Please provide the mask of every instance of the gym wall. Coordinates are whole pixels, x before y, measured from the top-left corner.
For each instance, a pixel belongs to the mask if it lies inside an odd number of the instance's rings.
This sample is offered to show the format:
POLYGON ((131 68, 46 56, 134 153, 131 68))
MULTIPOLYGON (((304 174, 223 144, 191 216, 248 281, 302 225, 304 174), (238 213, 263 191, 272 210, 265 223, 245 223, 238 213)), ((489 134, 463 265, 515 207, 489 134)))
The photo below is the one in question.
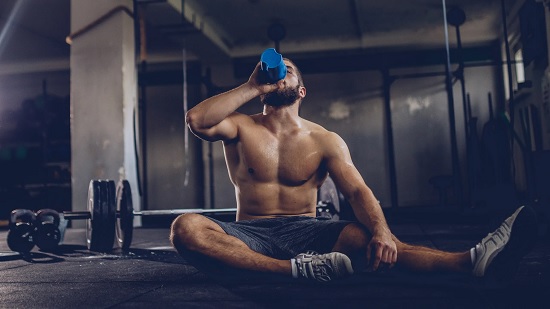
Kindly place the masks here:
MULTIPOLYGON (((387 140, 382 90, 383 78, 379 71, 367 70, 356 72, 342 72, 303 74, 308 94, 301 107, 301 115, 305 118, 318 123, 342 136, 349 148, 356 166, 384 207, 391 207, 391 194, 389 182, 387 140)), ((438 191, 427 181, 433 176, 451 174, 450 136, 448 112, 444 76, 400 79, 391 86, 391 100, 397 175, 399 207, 434 205, 438 203, 438 191)), ((477 131, 481 135, 482 126, 489 118, 488 93, 492 94, 494 104, 502 98, 499 80, 499 67, 488 65, 465 68, 466 90, 471 96, 472 116, 477 118, 477 131)), ((228 178, 221 143, 217 142, 212 145, 213 150, 214 192, 215 208, 235 208, 234 189, 228 178)), ((457 137, 462 173, 464 178, 466 166, 465 131, 460 87, 458 81, 453 86, 457 137)), ((217 67, 212 67, 213 75, 221 85, 235 85, 246 80, 228 77, 226 68, 217 73, 217 67)), ((443 67, 423 67, 394 69, 391 74, 402 74, 445 71, 443 67)), ((253 100, 239 111, 247 113, 261 113, 262 107, 258 100, 253 100)), ((203 143, 203 157, 206 175, 208 172, 208 143, 203 143)), ((205 179, 206 200, 209 200, 208 174, 205 179)))
POLYGON ((69 72, 64 70, 56 71, 28 73, 11 72, 7 74, 0 74, 0 220, 8 218, 10 211, 16 208, 23 208, 37 210, 43 208, 54 208, 60 210, 71 210, 70 141, 69 114, 69 72))
MULTIPOLYGON (((228 177, 221 143, 212 143, 213 176, 214 187, 210 188, 210 181, 208 143, 199 141, 194 135, 189 134, 189 183, 185 185, 186 162, 184 144, 184 127, 181 84, 149 86, 147 90, 148 148, 148 209, 212 207, 227 208, 235 206, 234 189, 228 177)), ((304 75, 308 93, 301 110, 302 116, 316 122, 341 135, 348 144, 355 164, 385 208, 391 206, 388 166, 387 137, 383 112, 382 77, 377 70, 356 72, 309 74, 304 75)), ((436 204, 438 200, 437 191, 427 182, 431 176, 450 173, 450 149, 447 107, 443 77, 398 80, 392 86, 391 91, 397 174, 399 206, 407 206, 436 204)), ((46 79, 49 93, 60 95, 68 94, 69 82, 69 72, 54 72, 47 75, 33 74, 11 78, 1 86, 5 108, 19 105, 24 98, 40 94, 42 90, 42 79, 46 79)), ((471 98, 473 116, 478 118, 478 134, 488 118, 487 92, 493 93, 494 106, 499 99, 499 68, 488 66, 466 68, 466 88, 471 98)), ((462 170, 466 169, 465 158, 462 101, 458 84, 454 85, 456 122, 462 170)), ((223 66, 212 67, 214 82, 218 85, 235 85, 246 80, 233 78, 231 70, 223 66)), ((203 86, 189 85, 189 106, 199 102, 207 96, 203 86)), ((400 74, 443 69, 430 67, 393 70, 394 74, 400 74)), ((261 112, 261 106, 258 100, 245 105, 242 111, 252 113, 261 112)))
MULTIPOLYGON (((147 135, 148 201, 147 205, 148 209, 203 208, 204 203, 203 174, 203 163, 200 155, 201 141, 189 132, 188 150, 185 149, 185 130, 189 130, 185 124, 182 99, 183 87, 179 85, 157 85, 147 87, 147 135)), ((188 85, 188 99, 190 107, 200 101, 200 85, 188 85)))

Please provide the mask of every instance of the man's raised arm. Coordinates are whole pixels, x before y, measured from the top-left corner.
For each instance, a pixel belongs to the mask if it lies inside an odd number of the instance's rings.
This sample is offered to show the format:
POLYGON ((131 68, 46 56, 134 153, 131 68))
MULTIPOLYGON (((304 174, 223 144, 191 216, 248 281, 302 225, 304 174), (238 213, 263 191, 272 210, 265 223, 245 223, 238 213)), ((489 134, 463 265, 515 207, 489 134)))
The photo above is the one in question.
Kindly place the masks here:
POLYGON ((282 80, 275 84, 259 84, 258 79, 259 63, 247 82, 235 88, 223 93, 209 98, 203 101, 187 112, 186 117, 186 121, 191 131, 200 138, 210 141, 223 140, 230 140, 236 138, 238 133, 237 123, 232 115, 236 115, 235 111, 240 107, 249 101, 258 96, 275 90, 283 85, 282 80))

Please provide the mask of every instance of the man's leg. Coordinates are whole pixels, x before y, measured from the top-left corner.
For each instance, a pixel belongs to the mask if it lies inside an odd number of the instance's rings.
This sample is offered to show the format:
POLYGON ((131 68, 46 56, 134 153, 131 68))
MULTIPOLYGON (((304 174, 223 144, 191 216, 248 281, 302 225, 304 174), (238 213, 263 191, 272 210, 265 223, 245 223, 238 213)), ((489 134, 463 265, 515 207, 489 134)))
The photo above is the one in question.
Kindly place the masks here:
POLYGON ((398 247, 398 264, 408 269, 415 271, 433 272, 434 271, 446 271, 468 273, 472 272, 472 261, 470 251, 462 252, 447 252, 426 247, 411 245, 401 242, 395 236, 394 235, 393 237, 398 247))
MULTIPOLYGON (((410 270, 427 272, 434 271, 470 272, 472 268, 471 258, 469 251, 457 253, 446 252, 421 246, 411 245, 401 242, 394 235, 393 238, 397 246, 397 253, 398 259, 396 264, 410 270)), ((351 255, 364 257, 366 260, 366 247, 370 240, 370 233, 363 227, 355 222, 345 227, 342 231, 332 250, 351 255)))
MULTIPOLYGON (((476 276, 484 276, 490 265, 505 275, 513 273, 523 255, 530 251, 535 244, 537 233, 536 215, 531 208, 522 206, 503 222, 501 226, 481 240, 475 247, 468 251, 457 253, 446 252, 425 247, 406 244, 394 237, 398 252, 397 264, 415 271, 440 271, 471 272, 476 276)), ((335 245, 333 250, 349 254, 366 253, 366 247, 370 239, 370 235, 366 229, 360 225, 355 223, 347 226, 343 229, 335 245)))
POLYGON ((172 224, 170 238, 173 245, 181 254, 184 250, 190 250, 212 258, 233 267, 263 272, 270 272, 291 275, 291 266, 290 261, 274 259, 251 250, 244 242, 233 236, 229 235, 217 224, 204 216, 197 214, 185 214, 176 218, 172 224))
POLYGON ((226 233, 219 225, 204 216, 196 214, 180 215, 172 224, 170 238, 173 245, 183 257, 186 252, 197 253, 236 268, 254 271, 276 273, 291 275, 295 278, 305 278, 320 281, 327 281, 353 273, 351 262, 347 256, 338 252, 323 254, 300 254, 289 260, 281 260, 272 258, 254 251, 243 241, 226 233))

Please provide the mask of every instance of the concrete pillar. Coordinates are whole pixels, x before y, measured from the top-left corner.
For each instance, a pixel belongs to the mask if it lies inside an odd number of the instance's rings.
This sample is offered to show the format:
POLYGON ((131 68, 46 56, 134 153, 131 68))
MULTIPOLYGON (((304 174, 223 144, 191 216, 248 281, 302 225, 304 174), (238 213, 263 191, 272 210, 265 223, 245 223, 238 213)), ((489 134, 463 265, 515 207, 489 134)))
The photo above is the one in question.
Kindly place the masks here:
MULTIPOLYGON (((87 195, 88 185, 91 179, 129 179, 132 188, 134 208, 140 210, 140 200, 138 191, 133 122, 137 98, 137 75, 135 55, 134 23, 132 16, 122 10, 115 13, 92 28, 73 38, 71 46, 71 134, 72 160, 71 164, 72 178, 72 209, 76 211, 85 210, 87 206, 87 195)), ((74 33, 86 27, 111 10, 119 6, 125 6, 131 13, 133 9, 133 0, 97 0, 91 1, 71 0, 71 32, 74 33)), ((84 227, 84 221, 74 221, 72 227, 84 227)))

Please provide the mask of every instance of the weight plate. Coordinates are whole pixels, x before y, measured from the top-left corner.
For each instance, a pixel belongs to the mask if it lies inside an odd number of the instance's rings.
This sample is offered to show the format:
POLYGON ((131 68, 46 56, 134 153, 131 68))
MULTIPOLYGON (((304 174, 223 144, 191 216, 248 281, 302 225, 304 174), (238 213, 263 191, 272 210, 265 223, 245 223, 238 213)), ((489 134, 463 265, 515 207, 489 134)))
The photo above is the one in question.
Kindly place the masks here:
POLYGON ((116 192, 117 201, 116 208, 118 212, 116 223, 116 237, 118 246, 125 251, 129 249, 131 245, 133 234, 133 219, 134 219, 131 187, 127 180, 120 180, 117 186, 117 194, 116 192))
POLYGON ((108 252, 112 251, 114 243, 115 236, 116 214, 116 185, 113 180, 103 181, 105 187, 106 193, 106 199, 103 204, 103 214, 102 241, 102 252, 108 252))
POLYGON ((87 238, 88 248, 90 251, 105 252, 111 251, 113 247, 115 234, 116 208, 116 190, 114 181, 91 180, 88 195, 88 210, 91 215, 91 219, 87 220, 87 238))
POLYGON ((100 181, 96 180, 91 180, 89 185, 88 194, 87 208, 90 214, 90 219, 86 220, 86 234, 87 246, 89 250, 94 251, 98 251, 99 247, 100 234, 99 236, 100 228, 99 223, 101 215, 100 210, 101 199, 100 186, 100 181))

